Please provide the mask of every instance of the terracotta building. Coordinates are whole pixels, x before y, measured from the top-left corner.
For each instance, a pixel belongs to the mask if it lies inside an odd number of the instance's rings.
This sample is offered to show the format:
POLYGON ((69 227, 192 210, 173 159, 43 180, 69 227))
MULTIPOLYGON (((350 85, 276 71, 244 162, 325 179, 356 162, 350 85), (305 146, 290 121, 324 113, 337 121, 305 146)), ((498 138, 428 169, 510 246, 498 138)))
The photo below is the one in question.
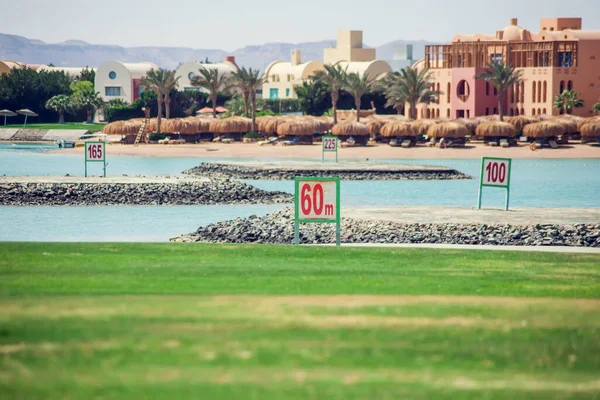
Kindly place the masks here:
POLYGON ((553 103, 557 95, 568 88, 581 93, 580 99, 584 100, 584 107, 572 111, 574 115, 587 116, 592 114, 591 107, 600 99, 600 31, 582 30, 582 18, 552 18, 540 20, 540 31, 535 33, 518 26, 517 19, 511 19, 510 25, 492 35, 455 35, 451 44, 426 46, 424 59, 415 64, 414 68, 429 68, 434 78, 433 88, 444 92, 435 104, 418 105, 418 118, 466 118, 485 115, 497 114, 498 103, 496 90, 485 81, 474 78, 484 70, 489 63, 494 60, 510 64, 523 71, 524 82, 511 88, 506 94, 504 108, 505 115, 528 115, 551 114, 556 115, 561 112, 553 108, 553 103))

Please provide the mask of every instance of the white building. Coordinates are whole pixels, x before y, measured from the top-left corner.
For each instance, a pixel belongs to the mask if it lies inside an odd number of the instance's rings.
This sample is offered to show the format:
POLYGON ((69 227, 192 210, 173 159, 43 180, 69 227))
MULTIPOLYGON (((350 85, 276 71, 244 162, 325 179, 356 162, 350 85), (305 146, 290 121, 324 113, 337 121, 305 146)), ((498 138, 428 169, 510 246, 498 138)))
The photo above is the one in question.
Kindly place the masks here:
POLYGON ((336 48, 329 48, 324 50, 324 60, 326 65, 338 65, 343 69, 347 69, 348 73, 368 74, 372 78, 379 78, 393 70, 386 61, 376 59, 376 49, 363 48, 363 35, 362 31, 338 31, 336 48))
POLYGON ((266 99, 288 99, 297 98, 294 88, 295 86, 302 85, 304 81, 308 81, 315 73, 324 69, 324 64, 319 61, 313 61, 302 63, 300 50, 293 50, 291 54, 291 58, 290 62, 276 61, 270 64, 267 68, 265 74, 265 81, 263 85, 262 97, 266 99))
POLYGON ((200 74, 200 69, 219 69, 219 74, 232 73, 236 72, 240 69, 235 62, 235 57, 231 56, 227 56, 224 62, 208 64, 204 64, 197 61, 188 62, 181 64, 176 70, 176 79, 178 76, 178 90, 183 91, 198 91, 202 89, 192 86, 191 83, 192 78, 200 74))
POLYGON ((140 80, 146 75, 148 71, 159 68, 154 64, 149 62, 131 63, 123 63, 116 61, 111 61, 103 64, 96 70, 95 85, 95 89, 99 92, 102 99, 107 102, 114 99, 121 99, 130 104, 139 98, 143 90, 140 85, 140 80))

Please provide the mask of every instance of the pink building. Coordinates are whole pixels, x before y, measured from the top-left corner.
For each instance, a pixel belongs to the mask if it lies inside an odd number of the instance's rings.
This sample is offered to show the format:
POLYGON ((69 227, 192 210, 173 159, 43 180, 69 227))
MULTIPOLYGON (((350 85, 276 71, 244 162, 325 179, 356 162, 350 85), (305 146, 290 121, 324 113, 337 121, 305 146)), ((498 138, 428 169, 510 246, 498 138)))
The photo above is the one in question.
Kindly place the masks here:
POLYGON ((584 108, 572 110, 573 114, 585 117, 592 115, 592 106, 600 99, 600 31, 582 31, 582 18, 552 18, 541 19, 539 32, 535 33, 519 27, 515 18, 510 21, 510 25, 492 35, 481 34, 473 35, 456 35, 451 44, 426 46, 425 58, 412 67, 421 69, 428 66, 434 79, 433 88, 444 92, 436 103, 418 106, 418 118, 468 118, 477 116, 497 114, 498 103, 496 90, 485 81, 475 79, 491 61, 505 62, 523 71, 524 82, 510 89, 505 97, 504 115, 521 115, 560 114, 553 106, 556 96, 564 90, 571 89, 579 92, 584 103, 584 108))

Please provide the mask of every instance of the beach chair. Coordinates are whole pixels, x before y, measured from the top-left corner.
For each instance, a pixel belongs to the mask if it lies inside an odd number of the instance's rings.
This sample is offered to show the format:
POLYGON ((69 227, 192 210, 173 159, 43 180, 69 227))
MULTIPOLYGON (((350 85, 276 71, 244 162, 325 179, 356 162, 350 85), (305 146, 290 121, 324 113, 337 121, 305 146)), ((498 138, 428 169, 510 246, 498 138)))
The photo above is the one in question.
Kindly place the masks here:
POLYGON ((275 145, 279 139, 279 137, 273 137, 268 140, 259 141, 258 144, 259 146, 268 145, 266 144, 275 145))
POLYGON ((396 147, 397 145, 397 139, 392 139, 389 141, 389 145, 393 147, 396 147))
POLYGON ((299 137, 295 137, 294 139, 287 141, 283 141, 279 143, 282 145, 294 145, 298 143, 299 139, 299 137))
POLYGON ((411 147, 411 143, 412 144, 410 139, 406 139, 402 141, 401 146, 401 147, 406 148, 407 148, 411 147))
POLYGON ((507 139, 501 139, 500 142, 500 147, 505 148, 510 147, 509 143, 507 139))
POLYGON ((220 136, 215 137, 212 141, 213 142, 220 142, 222 141, 222 137, 220 136))
POLYGON ((557 149, 559 147, 556 141, 554 140, 549 140, 549 146, 553 149, 557 149))

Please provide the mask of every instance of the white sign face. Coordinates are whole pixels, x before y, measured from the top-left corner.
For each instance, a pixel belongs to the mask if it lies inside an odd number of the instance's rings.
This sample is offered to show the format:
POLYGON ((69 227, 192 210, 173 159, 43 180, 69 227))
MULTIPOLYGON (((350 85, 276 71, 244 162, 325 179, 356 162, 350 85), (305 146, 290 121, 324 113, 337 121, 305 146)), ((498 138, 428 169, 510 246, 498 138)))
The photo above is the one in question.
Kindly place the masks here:
POLYGON ((337 151, 337 142, 338 142, 337 138, 336 138, 327 137, 323 138, 323 151, 333 152, 337 151))
POLYGON ((510 167, 509 160, 489 159, 483 159, 483 165, 481 183, 482 185, 491 186, 504 187, 508 187, 510 176, 510 167))
POLYGON ((90 142, 85 142, 85 157, 86 161, 104 161, 105 157, 105 150, 104 143, 90 142))
POLYGON ((327 220, 336 221, 337 215, 337 186, 335 181, 322 181, 308 180, 299 182, 298 190, 299 196, 297 200, 298 217, 302 220, 327 220))

